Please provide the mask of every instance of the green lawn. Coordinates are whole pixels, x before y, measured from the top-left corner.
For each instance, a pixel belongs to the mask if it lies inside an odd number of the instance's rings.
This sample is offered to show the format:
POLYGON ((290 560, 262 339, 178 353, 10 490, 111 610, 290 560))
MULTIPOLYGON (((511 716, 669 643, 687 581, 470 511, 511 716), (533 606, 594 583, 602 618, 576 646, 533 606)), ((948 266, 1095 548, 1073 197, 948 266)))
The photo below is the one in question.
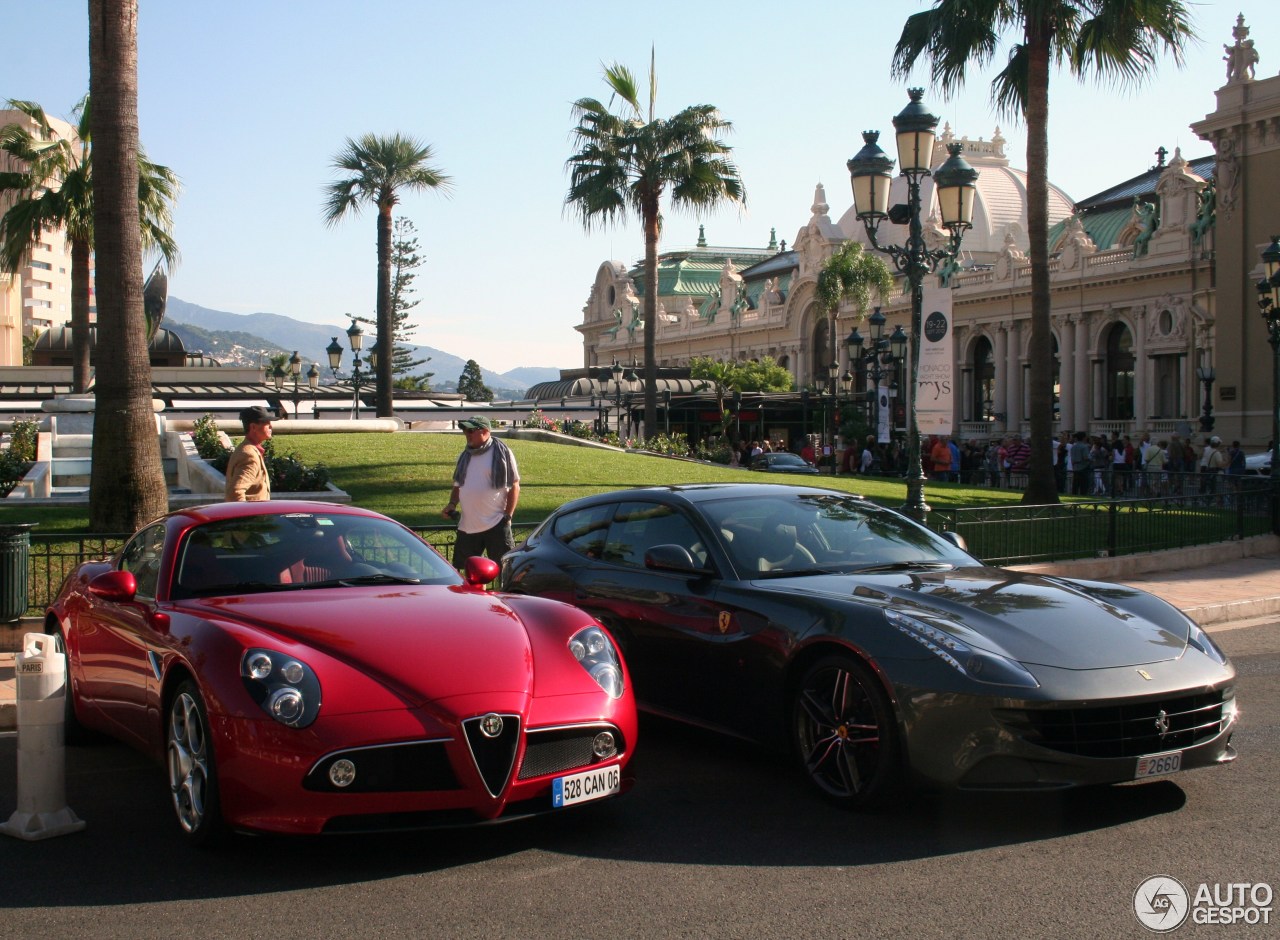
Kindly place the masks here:
MULTIPOLYGON (((523 477, 516 523, 537 522, 568 500, 598 492, 643 485, 713 482, 770 482, 814 484, 863 494, 883 505, 897 507, 905 500, 905 485, 901 480, 853 476, 796 478, 618 451, 521 440, 509 441, 523 477)), ((462 434, 410 433, 384 434, 336 434, 280 436, 275 446, 280 453, 294 452, 307 463, 324 463, 331 471, 333 482, 351 495, 355 504, 383 513, 409 525, 444 524, 439 512, 448 499, 453 468, 462 446, 462 434)), ((20 504, 0 506, 0 523, 39 522, 39 533, 86 531, 87 507, 24 507, 20 504)), ((928 482, 926 496, 933 507, 984 506, 1017 503, 1021 491, 928 482)))

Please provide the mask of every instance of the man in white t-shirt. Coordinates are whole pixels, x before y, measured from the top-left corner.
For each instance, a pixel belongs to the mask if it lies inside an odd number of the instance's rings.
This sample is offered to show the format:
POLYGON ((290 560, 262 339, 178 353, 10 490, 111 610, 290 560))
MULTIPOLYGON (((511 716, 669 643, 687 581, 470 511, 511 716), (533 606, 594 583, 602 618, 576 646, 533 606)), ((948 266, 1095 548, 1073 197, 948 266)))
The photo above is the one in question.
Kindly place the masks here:
POLYGON ((469 557, 485 554, 496 561, 515 547, 511 523, 519 499, 520 479, 514 456, 505 443, 492 437, 490 421, 482 416, 473 416, 457 422, 466 437, 466 445, 455 468, 451 498, 441 514, 448 518, 459 518, 453 557, 453 565, 461 570, 469 557))

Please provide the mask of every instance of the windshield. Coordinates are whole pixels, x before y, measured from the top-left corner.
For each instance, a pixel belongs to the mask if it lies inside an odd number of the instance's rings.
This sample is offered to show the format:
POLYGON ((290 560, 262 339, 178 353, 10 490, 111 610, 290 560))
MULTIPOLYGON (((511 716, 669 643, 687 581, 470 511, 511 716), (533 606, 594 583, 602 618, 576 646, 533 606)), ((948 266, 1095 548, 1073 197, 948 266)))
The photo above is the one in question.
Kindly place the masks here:
POLYGON ((385 519, 335 514, 302 512, 253 516, 208 523, 189 530, 179 553, 172 594, 175 598, 365 584, 458 584, 462 579, 444 559, 411 532, 385 519))
POLYGON ((906 517, 854 497, 799 492, 795 494, 746 499, 734 497, 703 503, 700 508, 743 578, 789 574, 844 573, 890 567, 974 565, 973 557, 906 517))

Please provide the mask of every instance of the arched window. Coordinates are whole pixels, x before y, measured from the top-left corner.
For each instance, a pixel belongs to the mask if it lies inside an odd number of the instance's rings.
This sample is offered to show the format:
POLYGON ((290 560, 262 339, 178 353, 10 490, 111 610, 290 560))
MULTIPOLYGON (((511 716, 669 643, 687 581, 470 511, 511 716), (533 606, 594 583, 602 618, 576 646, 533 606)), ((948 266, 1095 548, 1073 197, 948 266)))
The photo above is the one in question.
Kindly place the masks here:
POLYGON ((1107 337, 1105 369, 1106 393, 1106 420, 1132 420, 1134 416, 1135 359, 1132 348, 1132 335, 1128 327, 1121 322, 1112 327, 1107 337))
POLYGON ((973 373, 972 399, 970 413, 978 420, 989 421, 994 420, 995 372, 994 353, 990 340, 984 336, 979 338, 974 346, 972 363, 973 373))

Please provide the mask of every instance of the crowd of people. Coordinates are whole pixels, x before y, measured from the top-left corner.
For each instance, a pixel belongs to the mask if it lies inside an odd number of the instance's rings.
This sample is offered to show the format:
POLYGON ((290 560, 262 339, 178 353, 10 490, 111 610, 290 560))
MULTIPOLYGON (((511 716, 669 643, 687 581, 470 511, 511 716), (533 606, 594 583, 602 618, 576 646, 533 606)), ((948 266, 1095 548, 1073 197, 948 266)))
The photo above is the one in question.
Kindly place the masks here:
MULTIPOLYGON (((1093 436, 1082 431, 1061 433, 1053 443, 1051 458, 1059 493, 1081 496, 1157 496, 1217 491, 1216 476, 1237 476, 1245 473, 1245 454, 1238 440, 1226 445, 1218 435, 1208 435, 1201 442, 1175 434, 1157 438, 1145 431, 1135 440, 1129 435, 1093 436)), ((1025 488, 1031 455, 1030 441, 1015 434, 987 440, 958 440, 939 434, 921 439, 921 462, 926 475, 935 481, 1004 488, 1025 488)), ((837 473, 900 477, 908 472, 907 447, 900 442, 880 443, 870 434, 863 442, 849 442, 838 454, 837 473)), ((814 466, 830 466, 831 461, 819 438, 807 434, 788 448, 784 440, 741 440, 732 450, 731 465, 747 467, 762 453, 790 449, 814 466)))

